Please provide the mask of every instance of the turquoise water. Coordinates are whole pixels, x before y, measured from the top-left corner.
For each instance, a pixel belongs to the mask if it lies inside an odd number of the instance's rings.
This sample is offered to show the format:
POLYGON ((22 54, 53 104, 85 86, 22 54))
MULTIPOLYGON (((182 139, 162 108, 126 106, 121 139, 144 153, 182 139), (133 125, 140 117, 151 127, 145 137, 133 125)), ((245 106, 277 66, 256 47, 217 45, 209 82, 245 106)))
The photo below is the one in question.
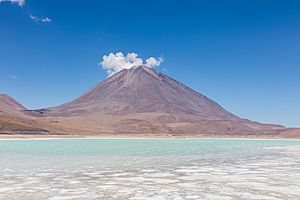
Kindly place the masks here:
POLYGON ((294 140, 250 140, 208 139, 52 139, 48 140, 0 140, 0 199, 290 199, 300 199, 300 141, 294 140))
POLYGON ((250 153, 253 151, 257 153, 256 149, 265 147, 293 145, 299 145, 300 141, 294 140, 240 140, 236 139, 232 140, 228 139, 42 139, 38 140, 4 140, 0 141, 0 155, 23 155, 46 156, 69 155, 99 155, 114 156, 118 155, 127 156, 178 156, 201 155, 208 155, 230 153, 236 151, 246 153, 250 153))

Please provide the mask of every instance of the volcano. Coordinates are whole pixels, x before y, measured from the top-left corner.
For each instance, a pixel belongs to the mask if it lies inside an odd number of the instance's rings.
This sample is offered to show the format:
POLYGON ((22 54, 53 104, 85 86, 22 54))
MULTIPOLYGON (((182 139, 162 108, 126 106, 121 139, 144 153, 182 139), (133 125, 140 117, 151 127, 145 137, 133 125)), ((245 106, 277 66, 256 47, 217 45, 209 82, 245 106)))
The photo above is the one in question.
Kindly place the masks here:
POLYGON ((195 91, 181 83, 167 76, 145 66, 141 66, 123 70, 108 78, 91 89, 80 97, 68 103, 55 107, 25 112, 26 114, 36 118, 45 124, 51 124, 52 131, 70 134, 151 134, 200 135, 212 135, 217 136, 236 135, 240 136, 257 135, 279 135, 285 128, 278 125, 264 124, 240 118, 227 111, 215 102, 207 97, 195 91))
POLYGON ((178 115, 186 115, 206 119, 238 119, 236 117, 208 98, 196 92, 184 85, 178 82, 173 79, 145 66, 140 66, 129 69, 125 69, 101 83, 97 85, 85 94, 77 99, 73 101, 54 108, 47 109, 47 115, 54 116, 68 117, 73 116, 84 116, 123 115, 143 113, 162 113, 170 115, 174 118, 178 115))
POLYGON ((227 111, 214 101, 179 82, 146 66, 139 66, 123 70, 108 78, 91 89, 80 97, 72 101, 59 106, 36 110, 28 110, 9 96, 5 95, 0 95, 0 132, 18 133, 22 132, 29 133, 76 135, 131 135, 142 136, 146 135, 153 136, 157 135, 172 136, 195 137, 199 136, 212 137, 257 137, 261 136, 266 137, 285 137, 285 133, 294 137, 298 137, 300 129, 288 129, 279 125, 265 124, 241 118, 227 111))

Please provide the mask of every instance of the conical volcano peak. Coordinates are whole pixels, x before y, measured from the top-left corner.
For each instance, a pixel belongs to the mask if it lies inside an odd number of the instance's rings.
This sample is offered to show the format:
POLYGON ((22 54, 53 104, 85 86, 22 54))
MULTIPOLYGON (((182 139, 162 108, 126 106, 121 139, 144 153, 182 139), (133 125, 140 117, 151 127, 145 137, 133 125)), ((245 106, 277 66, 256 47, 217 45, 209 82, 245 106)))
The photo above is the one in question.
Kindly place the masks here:
MULTIPOLYGON (((64 132, 71 132, 76 131, 94 133, 138 133, 143 134, 154 133, 197 134, 258 134, 262 133, 267 134, 278 134, 284 127, 262 124, 239 118, 227 111, 214 101, 179 82, 165 75, 146 65, 139 65, 128 69, 124 69, 109 77, 78 98, 68 103, 55 107, 24 113, 27 115, 44 119, 45 123, 54 122, 48 127, 64 132)), ((6 103, 9 98, 3 95, 2 101, 6 103)))
POLYGON ((141 65, 137 66, 134 66, 130 68, 127 68, 123 69, 120 71, 108 77, 107 79, 111 79, 113 77, 117 77, 122 76, 129 73, 138 73, 145 72, 153 74, 160 74, 157 71, 150 67, 146 65, 141 65))
POLYGON ((151 68, 145 65, 140 65, 138 66, 134 66, 128 70, 133 70, 142 69, 151 68))
POLYGON ((195 117, 205 117, 213 119, 221 119, 226 118, 235 119, 236 117, 225 110, 220 106, 205 96, 192 90, 186 86, 167 76, 162 74, 147 66, 143 65, 122 70, 99 84, 77 99, 69 103, 53 108, 49 108, 49 114, 54 114, 57 116, 75 116, 84 114, 85 115, 97 116, 101 115, 124 115, 140 113, 162 113, 174 115, 187 115, 195 117))
POLYGON ((161 74, 152 68, 146 65, 141 65, 139 66, 133 67, 130 69, 128 69, 134 72, 135 73, 139 73, 137 72, 143 73, 147 73, 154 76, 158 78, 159 76, 161 74))
POLYGON ((214 101, 179 82, 145 65, 142 65, 124 69, 120 71, 101 82, 80 97, 68 103, 55 107, 42 110, 43 117, 50 118, 54 117, 57 121, 61 120, 69 126, 75 126, 82 131, 81 126, 96 132, 107 131, 115 133, 154 133, 158 132, 171 133, 207 133, 220 134, 218 133, 235 134, 239 133, 246 134, 256 134, 262 132, 267 133, 278 133, 278 129, 282 129, 282 127, 262 124, 239 118, 226 110, 214 101))
POLYGON ((146 65, 140 65, 138 66, 134 66, 128 69, 124 69, 120 71, 123 71, 124 70, 128 72, 135 72, 135 73, 140 71, 144 72, 153 73, 159 73, 151 67, 146 65))
POLYGON ((110 76, 101 83, 97 84, 99 85, 103 83, 109 84, 115 81, 120 80, 124 81, 126 80, 130 82, 139 81, 141 76, 148 76, 157 78, 161 79, 163 76, 163 75, 154 69, 146 65, 138 65, 140 66, 135 66, 128 69, 124 69, 111 76, 110 76))

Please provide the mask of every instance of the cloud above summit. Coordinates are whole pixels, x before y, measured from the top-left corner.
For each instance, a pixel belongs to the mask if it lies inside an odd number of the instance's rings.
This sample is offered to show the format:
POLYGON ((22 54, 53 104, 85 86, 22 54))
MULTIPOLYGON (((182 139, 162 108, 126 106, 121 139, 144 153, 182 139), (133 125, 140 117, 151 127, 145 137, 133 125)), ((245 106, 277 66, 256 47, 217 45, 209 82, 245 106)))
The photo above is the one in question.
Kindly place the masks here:
POLYGON ((150 68, 153 68, 159 66, 163 61, 164 60, 160 57, 156 58, 152 57, 147 58, 144 63, 143 59, 138 57, 138 53, 129 53, 128 52, 126 56, 121 52, 117 52, 119 53, 110 53, 107 55, 103 55, 103 59, 100 63, 100 64, 104 70, 108 73, 108 77, 124 69, 129 69, 135 66, 145 65, 146 66, 150 68))

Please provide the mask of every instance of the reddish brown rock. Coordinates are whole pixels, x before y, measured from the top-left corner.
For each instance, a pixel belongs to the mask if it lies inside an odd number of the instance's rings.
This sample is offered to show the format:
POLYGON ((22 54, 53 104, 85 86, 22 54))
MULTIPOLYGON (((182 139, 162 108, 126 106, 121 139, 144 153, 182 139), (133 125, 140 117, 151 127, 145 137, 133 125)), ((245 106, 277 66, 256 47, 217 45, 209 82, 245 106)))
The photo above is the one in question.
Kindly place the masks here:
MULTIPOLYGON (((80 97, 68 103, 55 107, 31 111, 24 111, 24 107, 19 104, 10 98, 0 98, 0 111, 23 120, 30 120, 30 126, 40 130, 46 130, 54 134, 68 134, 91 135, 115 134, 120 135, 166 135, 199 136, 226 137, 230 136, 239 137, 284 137, 284 133, 289 133, 285 127, 278 125, 264 124, 240 118, 227 111, 215 102, 207 97, 195 91, 181 83, 171 78, 145 66, 141 66, 123 70, 111 77, 98 84, 80 97)), ((291 134, 294 138, 296 134, 291 134)))

